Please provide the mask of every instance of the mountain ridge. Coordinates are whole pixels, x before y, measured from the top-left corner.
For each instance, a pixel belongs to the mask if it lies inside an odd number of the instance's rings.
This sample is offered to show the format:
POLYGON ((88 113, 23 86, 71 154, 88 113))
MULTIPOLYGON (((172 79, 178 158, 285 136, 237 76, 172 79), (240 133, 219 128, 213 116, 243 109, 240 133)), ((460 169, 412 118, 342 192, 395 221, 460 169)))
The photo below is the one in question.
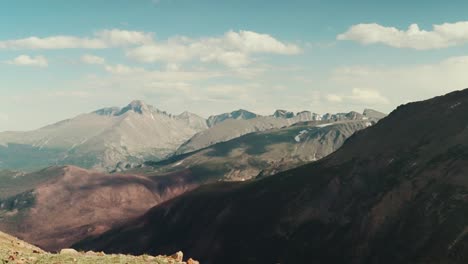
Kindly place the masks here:
MULTIPOLYGON (((146 159, 160 159, 171 153, 183 142, 196 133, 207 128, 199 119, 203 119, 193 114, 178 116, 174 116, 147 105, 140 101, 134 101, 123 108, 105 108, 86 114, 79 115, 74 118, 58 122, 33 131, 0 133, 0 157, 6 162, 18 164, 18 159, 24 160, 24 168, 32 167, 36 168, 45 167, 51 165, 60 165, 71 164, 89 168, 105 169, 122 161, 135 162, 140 162, 146 159), (32 155, 37 156, 50 157, 51 160, 41 160, 41 158, 34 160, 27 158, 32 155), (11 153, 16 153, 17 157, 12 157, 11 153)), ((21 165, 14 165, 10 166, 0 163, 0 167, 16 169, 22 169, 21 165)))
MULTIPOLYGON (((185 111, 178 115, 174 115, 158 109, 139 100, 135 100, 123 107, 112 107, 102 108, 86 114, 81 114, 73 118, 63 120, 43 127, 36 130, 20 132, 0 132, 0 169, 7 169, 32 171, 48 166, 73 165, 105 171, 111 171, 120 164, 132 167, 147 160, 160 160, 172 155, 188 152, 220 142, 235 138, 248 133, 286 126, 299 122, 322 120, 322 116, 308 111, 303 111, 290 118, 286 118, 270 116, 261 116, 243 109, 211 117, 207 120, 195 114, 185 111)), ((330 122, 350 119, 346 117, 332 119, 327 117, 330 122)))
POLYGON ((255 181, 239 183, 222 183, 204 186, 155 207, 142 217, 96 238, 89 238, 76 246, 80 248, 104 249, 117 252, 147 252, 172 250, 176 245, 206 263, 275 263, 399 263, 465 263, 468 258, 466 228, 468 182, 465 176, 468 171, 468 140, 467 116, 468 110, 468 89, 423 101, 402 105, 374 126, 356 133, 348 139, 344 145, 333 154, 319 161, 255 181), (136 237, 142 238, 132 245, 120 243, 136 237))
POLYGON ((179 147, 175 153, 176 155, 191 152, 211 145, 215 143, 223 142, 249 133, 290 126, 296 123, 311 121, 319 121, 326 123, 349 120, 359 120, 378 121, 381 117, 377 118, 373 117, 367 117, 354 111, 347 113, 328 114, 322 115, 312 113, 308 111, 303 111, 295 115, 291 112, 293 116, 283 113, 270 116, 257 116, 256 118, 246 119, 227 119, 207 130, 201 131, 185 142, 179 147))

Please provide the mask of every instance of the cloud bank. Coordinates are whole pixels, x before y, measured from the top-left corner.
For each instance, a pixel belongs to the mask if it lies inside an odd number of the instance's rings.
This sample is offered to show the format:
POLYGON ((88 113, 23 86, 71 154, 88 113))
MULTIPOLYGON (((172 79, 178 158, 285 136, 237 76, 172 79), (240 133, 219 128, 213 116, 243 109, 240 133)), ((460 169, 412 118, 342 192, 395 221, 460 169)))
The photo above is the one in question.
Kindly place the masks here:
POLYGON ((468 43, 468 20, 454 23, 446 23, 438 25, 434 25, 431 31, 422 30, 417 24, 410 25, 407 30, 401 30, 394 27, 387 27, 375 23, 369 24, 358 24, 351 27, 344 33, 337 36, 337 40, 348 40, 367 45, 372 44, 382 44, 397 48, 408 48, 418 50, 426 50, 446 48, 456 46, 463 45, 468 43))
POLYGON ((105 64, 105 59, 101 57, 93 55, 87 54, 85 54, 80 58, 81 62, 85 63, 86 64, 92 64, 101 65, 105 64))
POLYGON ((113 47, 121 47, 131 45, 144 44, 153 40, 153 34, 139 31, 131 31, 116 29, 109 30, 104 30, 96 32, 93 37, 82 37, 62 35, 46 37, 39 37, 33 36, 21 39, 8 40, 0 41, 0 49, 25 50, 38 50, 42 49, 46 50, 61 49, 101 49, 113 47))
POLYGON ((238 32, 230 31, 219 37, 194 39, 183 37, 172 38, 164 42, 153 43, 135 48, 127 52, 127 56, 137 61, 149 63, 160 62, 168 63, 193 61, 206 62, 215 62, 230 67, 241 67, 250 64, 252 60, 251 54, 266 54, 292 55, 301 53, 300 47, 294 44, 286 43, 282 42, 267 34, 262 34, 250 31, 240 31, 238 32))
POLYGON ((30 66, 43 67, 47 67, 48 63, 47 59, 43 56, 38 55, 38 56, 33 57, 28 55, 21 55, 9 61, 7 61, 8 64, 22 66, 30 66))

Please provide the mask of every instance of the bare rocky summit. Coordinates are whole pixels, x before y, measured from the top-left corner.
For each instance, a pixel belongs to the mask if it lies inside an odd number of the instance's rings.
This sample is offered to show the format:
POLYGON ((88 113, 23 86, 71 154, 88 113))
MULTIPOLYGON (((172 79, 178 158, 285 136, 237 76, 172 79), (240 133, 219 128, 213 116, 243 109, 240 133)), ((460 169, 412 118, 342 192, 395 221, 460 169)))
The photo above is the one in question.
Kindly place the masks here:
POLYGON ((227 119, 211 128, 200 132, 196 134, 177 149, 176 154, 180 154, 187 153, 201 149, 217 143, 227 141, 250 133, 285 127, 302 122, 319 121, 323 123, 331 123, 341 121, 348 121, 365 120, 374 123, 386 115, 384 114, 377 115, 378 112, 373 110, 373 116, 366 116, 371 113, 368 109, 363 115, 353 111, 348 113, 326 114, 322 115, 306 111, 300 112, 296 114, 283 110, 278 110, 271 116, 258 116, 246 119, 227 119))
POLYGON ((53 165, 70 165, 103 170, 114 167, 118 162, 137 163, 150 159, 159 160, 174 152, 181 144, 197 133, 207 128, 205 119, 191 113, 185 112, 180 115, 172 115, 148 105, 141 101, 136 100, 122 108, 115 107, 105 108, 32 131, 22 132, 6 132, 0 133, 0 168, 33 170, 53 165))

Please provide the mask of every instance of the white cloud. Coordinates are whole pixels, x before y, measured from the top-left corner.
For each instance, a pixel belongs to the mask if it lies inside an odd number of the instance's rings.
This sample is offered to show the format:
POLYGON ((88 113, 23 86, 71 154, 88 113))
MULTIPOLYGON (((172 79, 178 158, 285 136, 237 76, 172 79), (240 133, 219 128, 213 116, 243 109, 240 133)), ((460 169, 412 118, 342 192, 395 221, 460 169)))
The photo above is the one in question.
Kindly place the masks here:
POLYGON ((22 39, 12 40, 0 41, 0 49, 15 49, 19 50, 24 49, 29 49, 33 50, 38 49, 67 49, 74 48, 95 49, 106 48, 106 44, 101 40, 97 39, 85 38, 80 38, 72 36, 53 36, 51 37, 46 37, 42 38, 38 37, 30 37, 22 39))
POLYGON ((417 24, 410 25, 407 30, 401 30, 394 27, 386 27, 375 23, 369 24, 360 24, 354 25, 348 29, 348 31, 337 36, 337 40, 350 40, 365 44, 375 44, 379 43, 398 48, 409 48, 419 50, 425 50, 445 48, 455 46, 466 44, 468 43, 468 21, 461 21, 463 22, 451 23, 446 23, 438 25, 433 25, 432 31, 421 30, 417 24))
POLYGON ((140 72, 141 73, 145 72, 146 71, 142 68, 136 67, 130 67, 122 64, 119 64, 115 65, 106 65, 105 68, 106 71, 113 74, 131 74, 140 72))
POLYGON ((156 70, 147 70, 143 68, 139 67, 131 67, 126 65, 120 64, 115 65, 105 65, 105 70, 110 73, 112 78, 119 81, 125 82, 136 83, 161 83, 166 82, 171 83, 185 81, 193 81, 204 80, 219 77, 223 75, 218 72, 213 72, 204 70, 200 71, 184 71, 180 70, 174 71, 168 70, 164 71, 156 70))
POLYGON ((9 64, 21 66, 29 66, 46 67, 48 66, 48 62, 46 58, 43 56, 37 55, 39 56, 32 57, 28 55, 21 55, 11 60, 6 62, 9 64))
POLYGON ((190 51, 190 48, 181 43, 170 41, 171 42, 160 44, 154 44, 141 46, 131 50, 127 52, 127 56, 138 61, 143 62, 159 62, 157 61, 166 62, 181 62, 191 60, 195 56, 194 51, 190 51))
POLYGON ((287 44, 280 41, 267 34, 260 34, 255 32, 249 31, 240 31, 238 32, 230 31, 226 33, 221 41, 225 43, 227 47, 229 47, 243 51, 247 53, 269 53, 289 55, 301 53, 301 49, 297 46, 293 44, 287 44))
POLYGON ((79 98, 86 98, 91 97, 91 94, 89 92, 85 91, 76 90, 72 90, 70 91, 57 91, 49 93, 48 96, 55 97, 62 97, 79 98))
POLYGON ((63 35, 46 37, 39 37, 33 36, 21 39, 9 40, 0 41, 0 49, 13 49, 17 50, 26 49, 32 50, 41 49, 100 49, 112 47, 116 47, 148 43, 152 41, 153 34, 139 31, 129 31, 117 29, 113 29, 111 30, 104 30, 96 32, 93 37, 80 37, 63 35))
POLYGON ((371 105, 384 104, 388 104, 389 100, 387 98, 380 94, 380 92, 376 90, 370 89, 353 88, 350 94, 346 93, 338 95, 336 94, 327 94, 325 97, 328 102, 333 103, 343 103, 361 104, 365 106, 371 105))
POLYGON ((353 88, 351 93, 352 94, 348 96, 349 99, 359 103, 368 104, 387 104, 390 102, 387 98, 380 94, 380 92, 376 90, 369 89, 353 88))
POLYGON ((229 31, 220 37, 208 38, 192 39, 185 37, 172 38, 164 42, 155 43, 140 46, 129 51, 127 55, 131 58, 141 62, 164 62, 168 63, 181 62, 196 60, 203 62, 217 62, 232 68, 248 65, 251 61, 250 56, 254 54, 262 53, 288 55, 298 54, 302 51, 297 45, 284 43, 266 34, 261 34, 250 31, 238 31, 240 32, 229 31))
MULTIPOLYGON (((126 47, 139 46, 131 48, 126 52, 127 56, 139 62, 151 63, 156 62, 162 62, 168 65, 175 65, 179 68, 182 63, 186 62, 217 63, 232 68, 240 69, 255 61, 254 54, 268 54, 291 55, 302 53, 301 48, 297 45, 283 42, 267 34, 262 34, 250 31, 230 31, 218 37, 209 37, 194 39, 182 36, 170 38, 165 41, 155 41, 153 33, 115 29, 96 31, 92 36, 84 37, 62 35, 43 37, 32 36, 25 38, 0 41, 0 49, 23 50, 35 50, 42 49, 46 50, 63 49, 102 49, 116 47, 126 47)), ((104 64, 103 59, 92 55, 85 55, 81 58, 82 62, 90 64, 104 64)))
POLYGON ((326 95, 327 102, 328 101, 332 103, 339 103, 343 101, 343 100, 342 96, 341 96, 334 94, 330 94, 326 95))
POLYGON ((116 29, 111 30, 103 30, 96 33, 95 35, 109 46, 122 46, 142 44, 149 43, 153 41, 153 33, 148 33, 137 31, 131 31, 116 29))
POLYGON ((250 60, 247 54, 241 52, 233 51, 221 51, 223 52, 213 53, 209 54, 203 57, 201 57, 201 61, 204 62, 217 62, 229 67, 235 68, 239 68, 247 65, 250 64, 250 60))
POLYGON ((168 63, 166 66, 166 70, 169 71, 176 71, 180 70, 180 65, 179 65, 176 63, 168 63))
POLYGON ((88 54, 84 54, 80 59, 83 63, 90 64, 95 64, 100 65, 105 64, 105 59, 101 57, 93 55, 88 54))
POLYGON ((455 90, 468 88, 468 74, 466 74, 468 67, 468 56, 462 56, 449 58, 435 63, 406 66, 377 66, 373 65, 365 66, 351 66, 338 68, 332 74, 328 87, 335 94, 343 96, 347 95, 349 100, 353 99, 357 103, 374 102, 377 106, 377 102, 384 103, 388 102, 388 107, 395 107, 394 104, 425 99, 444 94, 455 90), (359 89, 353 89, 351 94, 348 93, 351 86, 359 89), (372 87, 372 89, 361 89, 361 87, 372 87))

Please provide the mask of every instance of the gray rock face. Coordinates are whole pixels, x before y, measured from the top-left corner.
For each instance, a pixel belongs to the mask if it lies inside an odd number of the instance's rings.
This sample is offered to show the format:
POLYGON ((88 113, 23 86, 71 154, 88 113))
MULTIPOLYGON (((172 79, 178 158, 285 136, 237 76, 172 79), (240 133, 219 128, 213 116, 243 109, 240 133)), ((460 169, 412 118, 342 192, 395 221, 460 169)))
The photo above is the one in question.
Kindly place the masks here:
POLYGON ((380 118, 372 118, 372 120, 362 114, 355 112, 332 114, 326 114, 322 116, 318 114, 312 113, 307 111, 301 112, 296 115, 285 110, 277 110, 273 116, 259 116, 255 118, 247 119, 226 120, 207 130, 198 133, 189 140, 180 146, 176 152, 176 154, 182 154, 198 150, 207 147, 216 143, 230 140, 249 133, 263 131, 276 128, 286 127, 300 122, 319 121, 325 123, 329 123, 342 121, 367 120, 370 122, 378 120, 380 118))
POLYGON ((283 170, 297 166, 304 163, 318 160, 328 155, 336 150, 355 132, 371 126, 373 123, 366 120, 352 120, 330 123, 325 123, 318 121, 302 123, 283 128, 276 128, 265 131, 251 133, 225 142, 218 143, 203 149, 183 155, 171 157, 170 159, 159 162, 148 162, 145 168, 129 171, 140 175, 142 171, 164 175, 171 174, 182 174, 189 169, 196 177, 204 178, 213 177, 215 181, 241 181, 248 180, 257 176, 268 176, 283 170))
POLYGON ((217 143, 227 141, 249 133, 290 126, 299 122, 320 121, 328 123, 332 122, 352 120, 365 120, 374 121, 380 119, 384 114, 368 109, 362 114, 356 112, 321 115, 307 111, 300 112, 296 114, 285 110, 278 110, 271 116, 261 116, 243 109, 219 115, 209 117, 208 120, 189 112, 184 112, 179 115, 172 115, 136 99, 123 108, 115 107, 103 108, 88 114, 84 114, 33 131, 21 132, 6 132, 0 133, 0 169, 27 170, 34 170, 53 165, 75 165, 80 167, 111 171, 120 170, 139 164, 147 160, 159 160, 171 155, 185 153, 201 149, 217 143))
POLYGON ((274 114, 273 115, 274 117, 279 118, 292 118, 294 117, 294 113, 292 112, 290 112, 286 110, 276 110, 274 114))
POLYGON ((191 113, 185 113, 175 116, 159 110, 140 101, 134 101, 122 108, 115 107, 102 109, 32 131, 24 132, 10 132, 0 133, 0 168, 21 169, 34 169, 54 165, 70 164, 88 168, 104 169, 114 166, 119 162, 141 162, 147 159, 161 159, 175 151, 180 145, 196 133, 206 129, 207 125, 204 119, 191 113))
POLYGON ((232 113, 225 113, 218 115, 210 116, 207 121, 208 127, 212 127, 227 120, 232 120, 230 119, 239 120, 245 120, 252 119, 258 117, 258 115, 252 112, 246 110, 240 109, 239 110, 231 112, 232 113))
POLYGON ((363 115, 369 118, 370 119, 381 119, 385 117, 387 115, 385 114, 380 112, 372 109, 365 109, 363 113, 363 115))

